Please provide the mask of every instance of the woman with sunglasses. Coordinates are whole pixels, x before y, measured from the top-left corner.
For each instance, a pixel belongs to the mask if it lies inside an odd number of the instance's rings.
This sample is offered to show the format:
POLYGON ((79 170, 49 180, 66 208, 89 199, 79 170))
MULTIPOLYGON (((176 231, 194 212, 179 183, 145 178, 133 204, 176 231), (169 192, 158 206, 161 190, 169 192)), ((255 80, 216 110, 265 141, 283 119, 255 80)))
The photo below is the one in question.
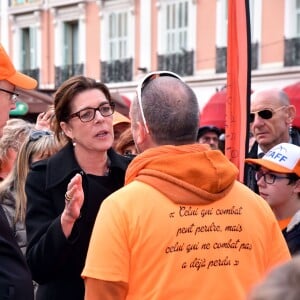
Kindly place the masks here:
POLYGON ((84 265, 87 250, 94 222, 101 203, 107 196, 124 185, 125 171, 131 159, 117 154, 112 150, 113 138, 113 120, 114 106, 108 89, 104 84, 83 76, 76 76, 65 81, 55 94, 54 104, 55 108, 55 133, 58 139, 65 137, 68 141, 67 145, 49 159, 35 164, 27 176, 26 191, 28 206, 26 220, 28 240, 27 259, 34 280, 38 282, 37 300, 42 299, 65 299, 80 300, 84 299, 84 285, 80 275, 84 265))
MULTIPOLYGON (((27 238, 25 225, 25 221, 27 202, 25 191, 25 183, 27 175, 30 169, 31 164, 40 160, 48 158, 59 150, 62 146, 62 144, 58 142, 52 132, 41 130, 32 130, 30 134, 26 137, 19 150, 12 169, 8 175, 0 184, 0 204, 2 207, 5 214, 14 237, 23 254, 25 255, 27 244, 27 238)), ((37 287, 36 283, 34 283, 35 290, 36 292, 37 287)))
MULTIPOLYGON (((268 89, 261 90, 254 92, 251 96, 251 110, 249 118, 250 124, 250 130, 255 140, 255 141, 247 156, 249 158, 257 158, 261 157, 271 149, 271 148, 280 143, 291 143, 296 145, 300 145, 300 136, 298 131, 292 128, 292 123, 295 117, 296 112, 294 106, 290 104, 290 100, 285 92, 276 88, 270 88, 268 89)), ((258 187, 255 178, 255 169, 250 165, 246 165, 245 172, 245 184, 258 194, 258 187)))
POLYGON ((30 169, 31 164, 35 162, 49 157, 58 151, 61 147, 61 143, 59 143, 53 134, 49 131, 33 130, 25 139, 20 148, 17 155, 12 169, 8 175, 0 184, 0 202, 6 214, 9 224, 12 229, 18 244, 25 256, 27 242, 25 225, 25 221, 27 201, 25 191, 25 183, 27 175, 30 169))
POLYGON ((272 209, 278 221, 289 248, 291 254, 294 255, 300 251, 300 147, 289 143, 280 143, 271 149, 260 159, 246 159, 246 162, 253 164, 256 168, 256 178, 260 195, 265 199, 272 209))

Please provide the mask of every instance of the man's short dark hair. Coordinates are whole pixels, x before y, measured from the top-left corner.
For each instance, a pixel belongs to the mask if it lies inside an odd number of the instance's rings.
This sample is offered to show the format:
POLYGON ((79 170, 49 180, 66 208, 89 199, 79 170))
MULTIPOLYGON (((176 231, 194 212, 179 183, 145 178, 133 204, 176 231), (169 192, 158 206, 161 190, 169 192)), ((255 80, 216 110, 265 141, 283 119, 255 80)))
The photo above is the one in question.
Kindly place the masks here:
POLYGON ((197 135, 199 118, 199 106, 197 98, 192 89, 185 83, 173 77, 163 76, 150 81, 144 89, 142 95, 143 107, 148 126, 154 140, 160 145, 167 144, 178 145, 190 143, 195 143, 197 135))
POLYGON ((211 125, 206 125, 208 126, 203 126, 198 129, 198 133, 197 138, 198 139, 204 135, 209 132, 213 132, 219 137, 222 132, 221 131, 218 127, 211 125))

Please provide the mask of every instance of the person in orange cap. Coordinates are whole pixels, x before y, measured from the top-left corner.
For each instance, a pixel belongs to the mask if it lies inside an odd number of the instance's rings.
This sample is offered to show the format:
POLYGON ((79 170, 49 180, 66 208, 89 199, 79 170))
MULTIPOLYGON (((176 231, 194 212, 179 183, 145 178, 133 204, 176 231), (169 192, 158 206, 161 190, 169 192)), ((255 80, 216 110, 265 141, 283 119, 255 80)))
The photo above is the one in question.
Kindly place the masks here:
MULTIPOLYGON (((30 300, 34 299, 33 287, 31 274, 24 257, 16 241, 2 207, 0 205, 0 289, 0 299, 9 299, 30 300)), ((35 88, 37 84, 36 80, 28 76, 17 71, 13 65, 9 57, 1 44, 0 45, 0 135, 2 135, 2 130, 6 123, 9 117, 9 111, 15 108, 18 95, 19 94, 15 91, 16 87, 27 89, 31 89, 35 88)))
POLYGON ((260 196, 262 196, 271 207, 279 223, 281 229, 289 248, 291 255, 298 254, 300 250, 300 147, 289 143, 281 143, 270 149, 261 159, 246 159, 246 162, 256 165, 256 172, 255 177, 257 181, 260 196))
POLYGON ((2 135, 2 130, 6 123, 9 117, 9 111, 16 108, 16 102, 19 95, 16 91, 16 87, 26 89, 34 89, 37 85, 37 81, 34 79, 24 74, 17 71, 16 70, 11 60, 2 45, 0 43, 0 98, 1 102, 0 123, 0 135, 2 135))
POLYGON ((131 125, 130 119, 125 116, 122 114, 116 111, 115 111, 113 115, 113 125, 114 137, 114 141, 112 147, 115 149, 118 142, 120 136, 126 129, 130 128, 130 123, 131 125))

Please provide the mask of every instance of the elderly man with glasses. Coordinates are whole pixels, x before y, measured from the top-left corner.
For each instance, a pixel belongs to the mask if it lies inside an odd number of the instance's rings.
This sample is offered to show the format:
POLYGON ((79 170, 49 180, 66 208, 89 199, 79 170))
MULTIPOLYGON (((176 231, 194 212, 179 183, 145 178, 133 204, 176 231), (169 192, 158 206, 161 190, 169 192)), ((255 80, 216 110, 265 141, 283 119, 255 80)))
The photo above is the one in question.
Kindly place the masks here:
MULTIPOLYGON (((298 131, 292 128, 292 123, 295 117, 296 110, 294 106, 290 104, 290 100, 285 92, 276 88, 271 88, 254 92, 251 96, 250 128, 251 133, 254 137, 255 141, 247 156, 249 158, 260 158, 271 149, 271 148, 280 143, 291 143, 296 145, 300 145, 300 137, 298 131)), ((255 178, 255 174, 256 170, 254 166, 246 164, 245 173, 245 184, 258 194, 258 189, 257 182, 255 178)))
POLYGON ((16 71, 16 70, 7 54, 4 49, 0 43, 0 98, 1 102, 0 125, 0 137, 2 134, 2 130, 6 123, 9 118, 9 111, 16 108, 16 102, 19 95, 16 91, 16 88, 30 89, 34 89, 37 85, 36 80, 28 76, 16 71))
MULTIPOLYGON (((30 272, 25 259, 18 245, 12 232, 1 205, 0 207, 0 299, 12 299, 29 300, 33 299, 33 287, 30 272)), ((21 73, 17 72, 5 50, 0 43, 0 136, 2 136, 2 130, 9 118, 9 112, 16 107, 16 99, 18 95, 15 91, 16 87, 27 89, 34 89, 37 84, 36 80, 21 73)))

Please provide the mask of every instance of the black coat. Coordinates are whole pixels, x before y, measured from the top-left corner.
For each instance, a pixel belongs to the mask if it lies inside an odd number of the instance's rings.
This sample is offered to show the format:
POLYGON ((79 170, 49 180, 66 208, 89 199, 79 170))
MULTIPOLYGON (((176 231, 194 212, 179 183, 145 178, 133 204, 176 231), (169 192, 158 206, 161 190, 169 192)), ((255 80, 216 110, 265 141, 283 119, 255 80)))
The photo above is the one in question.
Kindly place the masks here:
POLYGON ((286 241, 290 252, 292 256, 293 256, 300 253, 300 223, 298 223, 291 231, 287 232, 287 228, 285 228, 282 232, 286 241))
MULTIPOLYGON (((246 163, 245 166, 245 176, 244 183, 252 190, 256 193, 259 194, 257 183, 255 177, 256 167, 255 165, 246 163)), ((292 144, 300 146, 300 136, 299 132, 295 129, 293 129, 291 135, 292 144)), ((247 158, 257 158, 258 144, 259 143, 255 142, 252 147, 247 156, 247 158)))
POLYGON ((39 283, 37 295, 37 300, 64 299, 80 300, 84 299, 84 283, 80 275, 83 269, 89 242, 95 219, 100 205, 105 198, 124 185, 125 172, 131 159, 118 155, 111 149, 107 152, 111 162, 109 176, 100 176, 88 175, 83 172, 76 161, 72 145, 69 144, 49 159, 35 163, 28 175, 25 188, 27 197, 27 209, 26 224, 28 243, 26 257, 34 280, 39 283), (65 193, 70 179, 79 171, 83 178, 84 202, 81 212, 81 216, 75 223, 70 237, 66 240, 61 227, 60 218, 65 206, 65 193))
POLYGON ((5 214, 0 204, 0 299, 13 300, 33 300, 33 286, 30 271, 26 263, 25 258, 20 249, 16 241, 5 215, 5 214))

